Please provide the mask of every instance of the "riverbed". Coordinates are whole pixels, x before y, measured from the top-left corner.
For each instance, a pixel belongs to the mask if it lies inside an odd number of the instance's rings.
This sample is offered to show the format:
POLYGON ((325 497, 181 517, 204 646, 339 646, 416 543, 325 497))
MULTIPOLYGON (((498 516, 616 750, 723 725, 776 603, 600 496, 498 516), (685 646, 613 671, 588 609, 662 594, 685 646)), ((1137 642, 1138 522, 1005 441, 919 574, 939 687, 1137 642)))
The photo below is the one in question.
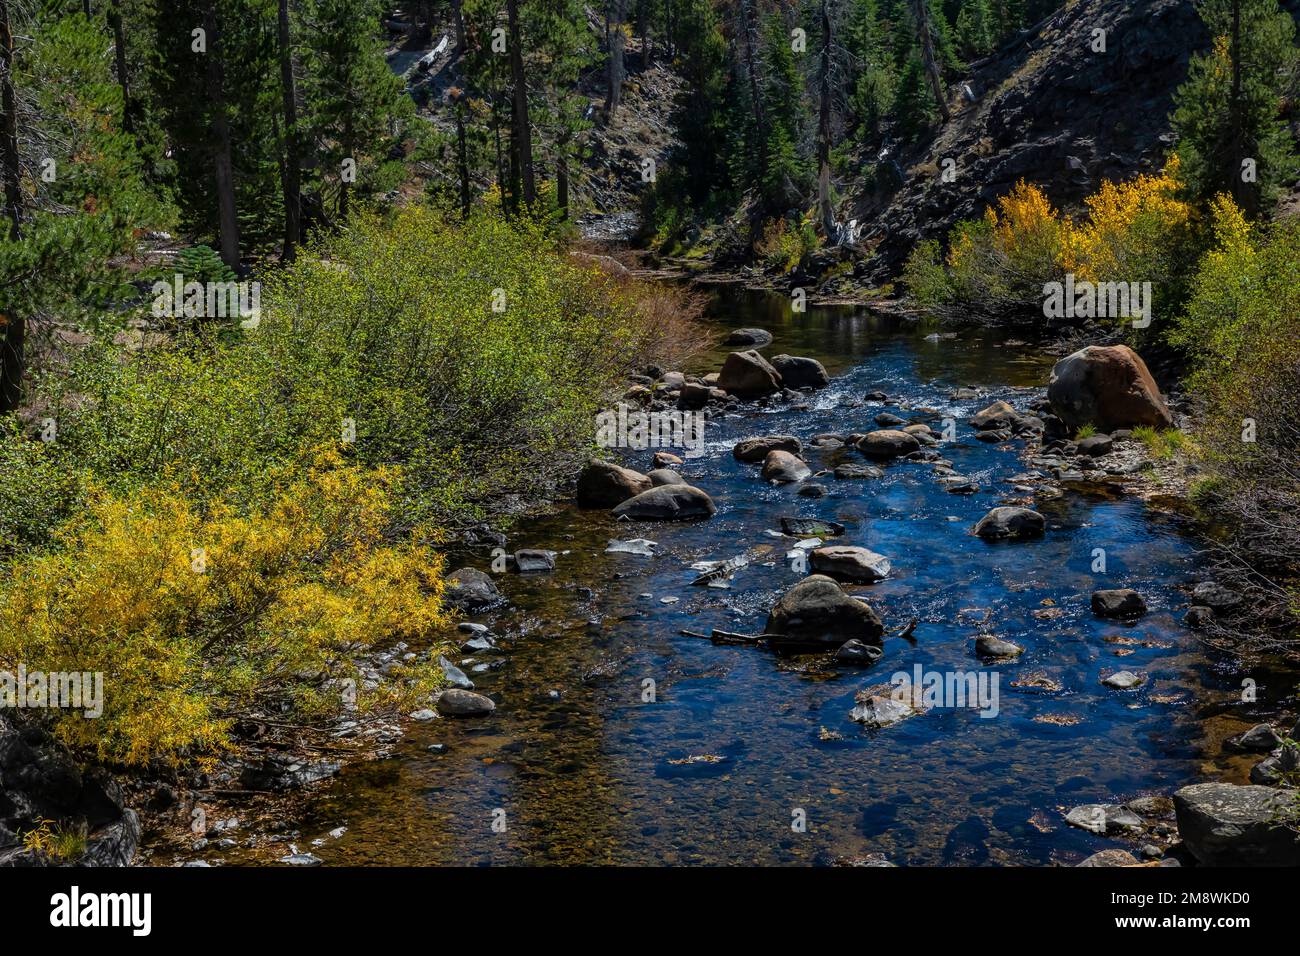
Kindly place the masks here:
MULTIPOLYGON (((1020 441, 995 446, 976 440, 966 418, 999 398, 1021 407, 1044 386, 1054 356, 989 329, 946 334, 854 307, 813 307, 796 315, 780 295, 726 290, 714 294, 710 316, 721 327, 763 326, 776 336, 763 352, 814 356, 831 372, 831 386, 800 402, 749 406, 708 423, 705 453, 676 469, 718 504, 712 520, 683 524, 618 523, 606 512, 566 508, 513 529, 508 547, 559 551, 554 573, 499 576, 510 606, 475 618, 498 636, 495 652, 458 654, 456 661, 499 706, 489 718, 416 722, 390 759, 353 766, 305 797, 286 825, 326 864, 828 864, 882 859, 900 865, 1069 864, 1118 842, 1067 826, 1063 812, 1073 806, 1164 793, 1204 778, 1205 701, 1230 695, 1233 676, 1219 672, 1181 622, 1182 586, 1197 574, 1196 546, 1183 516, 1131 496, 1067 491, 1054 499, 1014 490, 1008 479, 1026 470, 1020 441), (762 647, 716 646, 681 630, 760 633, 771 604, 804 575, 786 557, 798 539, 779 534, 781 516, 820 518, 846 526, 836 543, 866 546, 893 562, 885 582, 848 589, 875 607, 892 633, 917 618, 912 637, 887 636, 883 659, 868 669, 838 665, 827 656, 780 657, 762 647), (922 407, 958 422, 956 439, 939 450, 981 488, 973 495, 949 494, 925 462, 892 462, 879 479, 838 481, 825 475, 826 497, 800 497, 795 486, 772 486, 730 453, 735 441, 764 434, 797 434, 815 471, 862 458, 854 450, 808 450, 813 434, 869 431, 882 411, 911 420, 922 407), (942 706, 885 729, 867 729, 849 719, 856 692, 916 666, 939 672, 984 670, 998 675, 997 714, 942 706), (1027 504, 1047 516, 1042 540, 991 544, 970 534, 981 515, 1003 503, 1027 504), (1139 589, 1151 611, 1132 625, 1096 618, 1088 605, 1094 588, 1139 589), (695 564, 745 553, 751 560, 725 588, 692 586, 695 564), (992 633, 1026 649, 1015 661, 986 665, 973 654, 974 639, 992 633), (656 541, 654 556, 605 553, 610 539, 656 541), (1099 680, 1117 669, 1143 675, 1139 689, 1114 691, 1099 680), (953 400, 957 387, 978 388, 979 398, 953 400), (1093 572, 1097 549, 1105 550, 1106 573, 1093 572)), ((284 842, 255 848, 207 849, 194 856, 226 864, 273 861, 287 852, 284 842)), ((699 356, 686 371, 716 371, 726 349, 699 356)), ((626 452, 626 465, 648 471, 653 450, 626 452)), ((487 551, 457 554, 456 562, 489 569, 487 551)))

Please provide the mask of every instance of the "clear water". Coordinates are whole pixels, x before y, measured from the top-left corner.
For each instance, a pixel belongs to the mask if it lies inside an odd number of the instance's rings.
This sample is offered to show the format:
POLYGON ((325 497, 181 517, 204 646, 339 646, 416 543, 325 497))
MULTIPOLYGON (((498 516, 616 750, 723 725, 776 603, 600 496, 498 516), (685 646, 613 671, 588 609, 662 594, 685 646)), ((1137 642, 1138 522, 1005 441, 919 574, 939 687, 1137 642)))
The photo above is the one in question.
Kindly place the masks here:
MULTIPOLYGON (((617 524, 605 513, 567 509, 515 530, 509 545, 563 551, 553 575, 502 577, 511 608, 480 618, 500 635, 506 663, 472 679, 499 703, 492 718, 415 724, 393 759, 353 767, 306 798, 290 820, 307 841, 343 824, 347 833, 312 850, 329 864, 825 864, 877 854, 900 864, 1066 864, 1114 843, 1065 826, 1062 811, 1074 805, 1169 791, 1200 778, 1203 727, 1195 702, 1226 689, 1174 612, 1184 602, 1172 588, 1194 576, 1194 547, 1177 518, 1130 498, 1073 495, 1034 503, 1003 480, 1025 469, 1014 446, 995 447, 977 441, 963 419, 986 403, 1044 383, 1052 360, 1030 344, 1007 344, 986 330, 928 342, 925 330, 849 308, 814 309, 793 316, 781 297, 731 291, 715 296, 713 315, 725 327, 762 325, 778 337, 765 351, 818 356, 835 378, 807 410, 751 409, 708 425, 708 453, 678 470, 712 495, 720 511, 711 521, 687 524, 617 524), (848 526, 842 541, 887 554, 895 570, 886 582, 857 589, 895 630, 916 616, 915 639, 887 638, 883 660, 867 670, 839 667, 825 657, 780 658, 762 648, 721 646, 679 634, 680 629, 761 632, 768 608, 799 577, 782 558, 794 540, 770 536, 784 514, 832 519, 848 526), (881 481, 824 481, 831 494, 816 501, 761 481, 758 466, 736 463, 729 449, 746 435, 870 431, 874 414, 927 405, 964 423, 942 453, 983 488, 971 497, 947 494, 924 463, 892 463, 881 481), (941 671, 981 669, 972 647, 987 608, 989 631, 1025 647, 1022 658, 999 666, 1000 713, 988 720, 971 710, 937 709, 880 731, 850 721, 854 692, 918 665, 941 671), (1049 518, 1041 541, 992 545, 969 533, 989 507, 1012 500, 1033 504, 1049 518), (1093 588, 1125 586, 1142 590, 1152 611, 1134 627, 1098 620, 1087 607, 1093 588), (690 586, 695 561, 724 559, 744 551, 757 556, 727 590, 690 586), (603 553, 609 538, 657 540, 655 558, 603 553), (1139 691, 1119 692, 1100 686, 1100 676, 1121 668, 1147 675, 1139 691), (1012 688, 1011 681, 1037 671, 1062 685, 1056 693, 1012 688), (947 396, 958 384, 984 387, 986 398, 955 403, 947 396), (1106 549, 1108 574, 1091 574, 1093 548, 1106 549), (892 396, 884 406, 861 402, 875 388, 892 396), (656 681, 656 702, 643 702, 644 680, 656 681), (791 830, 796 809, 806 813, 806 833, 791 830), (1052 620, 1032 616, 1051 604, 1062 612, 1052 620)), ((279 847, 216 854, 228 863, 268 861, 285 852, 279 847)), ((815 469, 860 457, 843 451, 809 457, 815 469)), ((725 351, 700 356, 695 371, 716 370, 725 351)), ((628 464, 649 469, 649 451, 629 453, 628 464)), ((487 568, 485 555, 462 555, 463 562, 487 568)))

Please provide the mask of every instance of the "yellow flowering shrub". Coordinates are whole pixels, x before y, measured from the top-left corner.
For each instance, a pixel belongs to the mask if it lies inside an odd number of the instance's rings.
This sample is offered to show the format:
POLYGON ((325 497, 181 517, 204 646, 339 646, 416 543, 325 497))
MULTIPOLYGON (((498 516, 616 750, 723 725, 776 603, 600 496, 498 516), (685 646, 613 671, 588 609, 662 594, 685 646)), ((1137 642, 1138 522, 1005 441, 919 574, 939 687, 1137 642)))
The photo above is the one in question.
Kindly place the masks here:
MULTIPOLYGON (((444 624, 442 562, 425 533, 389 542, 396 472, 384 469, 364 470, 326 454, 305 476, 289 482, 264 509, 242 514, 219 502, 201 512, 177 482, 126 493, 92 492, 89 508, 60 531, 57 549, 13 561, 0 582, 0 669, 103 674, 103 715, 93 719, 73 710, 48 710, 56 734, 71 745, 94 751, 99 758, 130 764, 212 755, 226 746, 229 721, 250 707, 315 714, 346 702, 328 681, 355 676, 350 653, 355 647, 424 639, 444 624)), ((418 693, 432 688, 431 674, 414 669, 406 688, 418 693)), ((379 703, 358 695, 358 707, 379 703)))

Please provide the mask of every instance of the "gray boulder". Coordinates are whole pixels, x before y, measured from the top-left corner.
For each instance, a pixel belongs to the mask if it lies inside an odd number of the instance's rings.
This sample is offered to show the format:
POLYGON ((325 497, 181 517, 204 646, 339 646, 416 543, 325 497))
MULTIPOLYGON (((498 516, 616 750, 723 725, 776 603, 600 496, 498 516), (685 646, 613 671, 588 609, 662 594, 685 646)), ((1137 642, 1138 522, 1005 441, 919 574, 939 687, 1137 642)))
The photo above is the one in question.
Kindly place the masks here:
POLYGON ((716 513, 716 506, 710 497, 700 489, 684 484, 655 486, 612 509, 614 517, 627 517, 634 520, 684 520, 710 517, 716 513))
POLYGON ((773 339, 772 333, 760 328, 742 328, 732 330, 724 341, 725 346, 745 346, 762 347, 771 343, 773 339))
POLYGON ((864 548, 844 545, 831 545, 814 549, 809 553, 810 564, 815 571, 837 580, 858 583, 874 583, 887 577, 891 569, 890 559, 864 548))
POLYGON ((630 469, 597 459, 592 459, 579 476, 577 484, 577 502, 581 508, 610 508, 649 489, 652 485, 651 480, 645 475, 630 469))
POLYGON ((811 470, 808 465, 791 453, 780 450, 773 450, 765 457, 762 469, 762 476, 765 480, 786 483, 801 481, 811 475, 811 470))
POLYGON ((493 581, 485 572, 472 568, 462 568, 451 573, 445 580, 445 597, 452 606, 469 611, 478 611, 500 603, 505 600, 493 581))
POLYGON ((717 387, 742 399, 764 397, 780 390, 782 383, 781 376, 773 366, 755 350, 730 353, 724 362, 717 381, 717 387))
POLYGON ((916 436, 899 430, 886 429, 869 432, 858 441, 858 449, 867 457, 876 460, 888 460, 904 456, 920 449, 920 442, 916 436))
POLYGON ((437 704, 438 712, 445 716, 463 717, 484 716, 492 713, 496 706, 492 700, 484 695, 472 691, 456 688, 451 688, 444 691, 439 697, 437 704))
POLYGON ((814 573, 795 585, 782 596, 769 614, 765 629, 766 634, 780 636, 780 643, 818 645, 827 644, 839 646, 851 639, 878 645, 882 644, 884 626, 874 610, 864 603, 851 597, 830 577, 814 573))
POLYGON ((1045 532, 1045 516, 1026 508, 1010 506, 1000 506, 991 510, 975 526, 975 534, 986 540, 1023 539, 1038 537, 1045 532))
POLYGON ((1294 796, 1264 786, 1223 783, 1208 783, 1184 787, 1173 795, 1179 834, 1191 854, 1203 865, 1220 866, 1300 866, 1300 834, 1284 825, 1282 820, 1289 815, 1294 820, 1294 796))
POLYGON ((802 442, 794 436, 775 435, 742 440, 733 447, 733 457, 738 461, 749 463, 762 462, 771 451, 779 450, 798 455, 802 453, 802 442))
POLYGON ((795 389, 808 388, 819 389, 827 387, 830 383, 830 378, 823 365, 815 359, 781 354, 772 358, 771 364, 779 374, 784 387, 795 389))
POLYGON ((666 468, 657 468, 647 473, 647 476, 655 487, 667 485, 680 484, 686 484, 686 481, 674 469, 666 468))
POLYGON ((1144 615, 1147 611, 1146 601, 1137 591, 1130 589, 1106 589, 1096 591, 1092 594, 1091 605, 1093 612, 1099 616, 1110 618, 1134 618, 1144 615))

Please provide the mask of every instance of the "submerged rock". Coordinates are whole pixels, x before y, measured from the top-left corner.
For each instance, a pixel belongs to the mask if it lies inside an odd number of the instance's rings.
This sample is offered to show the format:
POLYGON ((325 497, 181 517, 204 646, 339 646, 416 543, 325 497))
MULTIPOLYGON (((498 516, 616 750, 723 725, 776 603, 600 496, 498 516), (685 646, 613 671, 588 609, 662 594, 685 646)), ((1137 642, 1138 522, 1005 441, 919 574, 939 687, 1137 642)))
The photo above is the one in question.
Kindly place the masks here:
POLYGON ((1016 657, 1022 654, 1024 650, 1021 646, 993 635, 985 634, 978 637, 976 641, 976 653, 979 657, 998 659, 1008 659, 1016 657))
POLYGON ((881 478, 884 473, 880 468, 871 465, 847 463, 836 466, 833 473, 836 480, 863 480, 881 478))
POLYGON ((440 655, 438 659, 439 664, 447 681, 450 686, 466 690, 474 690, 474 684, 462 670, 455 665, 444 656, 440 655))
POLYGON ((516 570, 521 573, 529 573, 553 571, 556 565, 556 552, 548 550, 536 549, 522 549, 515 552, 513 556, 516 570))
POLYGON ((1130 671, 1123 670, 1112 674, 1102 679, 1101 683, 1114 689, 1127 690, 1139 686, 1143 681, 1143 677, 1130 671))
POLYGON ((856 639, 851 639, 843 644, 836 652, 834 657, 837 662, 863 666, 874 664, 883 656, 883 648, 876 645, 864 643, 856 639))
POLYGON ((763 347, 773 342, 773 336, 769 331, 759 328, 739 328, 731 331, 725 340, 723 344, 731 346, 748 346, 763 347))

